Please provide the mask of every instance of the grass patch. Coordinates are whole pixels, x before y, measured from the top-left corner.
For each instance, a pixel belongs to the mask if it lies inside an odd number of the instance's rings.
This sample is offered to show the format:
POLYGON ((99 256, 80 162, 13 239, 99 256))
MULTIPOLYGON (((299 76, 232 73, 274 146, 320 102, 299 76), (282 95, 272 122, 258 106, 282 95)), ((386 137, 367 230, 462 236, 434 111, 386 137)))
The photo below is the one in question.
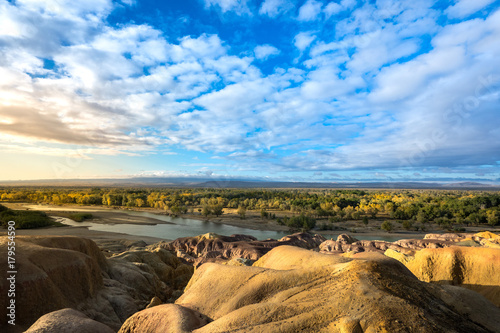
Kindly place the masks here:
POLYGON ((52 215, 61 217, 68 218, 76 222, 82 222, 86 220, 89 220, 94 218, 92 214, 90 213, 67 212, 63 211, 54 211, 50 213, 52 215))
POLYGON ((12 210, 4 206, 0 205, 0 222, 3 228, 7 227, 8 221, 15 221, 15 229, 28 229, 44 227, 48 226, 55 225, 55 222, 48 216, 43 212, 38 211, 20 210, 12 210))
POLYGON ((93 218, 93 215, 90 213, 71 213, 73 214, 69 214, 68 217, 69 218, 77 222, 82 222, 93 218))

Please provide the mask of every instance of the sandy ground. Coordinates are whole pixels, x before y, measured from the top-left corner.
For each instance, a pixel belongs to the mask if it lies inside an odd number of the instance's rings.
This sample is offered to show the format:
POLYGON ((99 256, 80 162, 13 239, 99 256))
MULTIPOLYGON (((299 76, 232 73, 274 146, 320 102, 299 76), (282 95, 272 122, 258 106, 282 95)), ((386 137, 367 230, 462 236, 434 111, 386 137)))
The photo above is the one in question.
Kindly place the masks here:
MULTIPOLYGON (((93 241, 112 240, 120 240, 124 239, 137 241, 142 240, 148 244, 152 244, 160 241, 164 241, 165 239, 143 236, 138 236, 126 234, 110 232, 96 231, 90 230, 85 227, 79 227, 66 226, 62 227, 52 227, 32 229, 16 229, 16 236, 74 236, 92 239, 93 241)), ((6 231, 1 231, 0 235, 6 235, 6 231)))
MULTIPOLYGON (((157 224, 170 224, 167 222, 148 217, 132 216, 125 213, 112 209, 92 207, 72 206, 37 205, 17 203, 2 203, 2 205, 12 209, 28 209, 44 211, 49 215, 57 218, 58 214, 63 214, 77 212, 90 212, 94 217, 91 222, 98 223, 113 223, 136 224, 152 225, 157 224)), ((16 235, 32 235, 55 236, 74 236, 88 238, 95 241, 106 240, 119 240, 124 239, 137 241, 142 240, 149 244, 155 243, 166 239, 152 237, 111 232, 89 230, 87 227, 65 226, 61 227, 49 227, 33 229, 16 229, 16 235)), ((0 230, 0 235, 6 235, 6 231, 0 230)))

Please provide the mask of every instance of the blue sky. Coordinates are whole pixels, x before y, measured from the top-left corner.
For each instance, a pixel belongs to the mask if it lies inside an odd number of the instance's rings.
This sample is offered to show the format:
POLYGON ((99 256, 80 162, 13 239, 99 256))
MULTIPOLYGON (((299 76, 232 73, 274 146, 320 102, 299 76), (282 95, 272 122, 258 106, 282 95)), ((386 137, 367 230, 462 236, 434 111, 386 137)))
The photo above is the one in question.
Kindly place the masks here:
POLYGON ((0 180, 72 178, 117 178, 135 176, 188 176, 250 178, 295 181, 454 181, 471 180, 500 182, 500 1, 488 0, 430 1, 382 0, 373 1, 259 0, 108 1, 30 0, 0 1, 0 180))

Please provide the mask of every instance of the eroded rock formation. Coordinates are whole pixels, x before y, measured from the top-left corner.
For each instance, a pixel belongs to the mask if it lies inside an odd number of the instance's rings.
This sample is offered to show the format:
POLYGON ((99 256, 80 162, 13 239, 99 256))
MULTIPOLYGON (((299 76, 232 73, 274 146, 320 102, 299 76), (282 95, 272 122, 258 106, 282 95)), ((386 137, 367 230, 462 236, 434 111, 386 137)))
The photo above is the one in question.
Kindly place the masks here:
MULTIPOLYGON (((172 301, 178 297, 192 275, 193 268, 182 263, 175 255, 163 249, 149 251, 138 248, 119 254, 112 255, 107 259, 93 241, 79 237, 61 236, 38 237, 34 236, 21 236, 16 238, 16 324, 20 327, 27 327, 45 314, 65 308, 77 309, 90 318, 118 330, 126 319, 149 304, 151 299, 156 296, 163 302, 172 301)), ((7 239, 0 239, 0 267, 7 267, 7 239)), ((0 282, 0 305, 7 307, 7 297, 8 281, 3 278, 0 282)), ((6 327, 7 316, 1 316, 0 326, 6 327)))
POLYGON ((60 333, 64 332, 85 333, 115 333, 112 329, 105 325, 89 318, 85 314, 73 309, 68 308, 56 311, 47 314, 39 318, 25 333, 60 333))
POLYGON ((205 325, 210 321, 210 319, 196 311, 185 307, 174 304, 164 304, 139 312, 128 319, 124 324, 119 331, 119 333, 146 332, 179 333, 192 332, 192 331, 205 325))
POLYGON ((383 253, 389 249, 402 253, 410 255, 414 254, 415 250, 419 250, 425 248, 442 248, 457 244, 456 243, 448 240, 426 239, 405 239, 394 242, 390 242, 377 240, 372 241, 368 240, 359 240, 346 234, 342 234, 338 236, 337 240, 327 240, 320 244, 319 248, 322 253, 340 253, 351 252, 355 253, 362 252, 378 252, 383 253))
POLYGON ((306 233, 298 233, 284 237, 279 240, 272 239, 268 240, 260 241, 251 236, 241 235, 223 236, 209 233, 201 236, 180 238, 170 242, 161 242, 152 246, 151 249, 162 248, 178 253, 176 255, 197 267, 206 262, 221 262, 235 258, 240 258, 252 260, 257 260, 273 248, 278 246, 287 245, 291 245, 303 248, 310 249, 316 248, 326 239, 319 235, 313 235, 306 233))
MULTIPOLYGON (((16 313, 16 324, 21 325, 29 325, 36 321, 40 316, 52 311, 70 307, 75 308, 82 302, 97 295, 98 291, 104 287, 102 271, 108 268, 104 257, 94 242, 86 239, 71 237, 16 237, 16 244, 16 313)), ((7 239, 3 237, 0 241, 0 267, 7 267, 7 239)), ((6 309, 8 300, 7 296, 8 284, 6 279, 1 279, 0 284, 0 296, 2 308, 6 309)), ((6 326, 7 316, 1 316, 0 324, 6 326)))
POLYGON ((140 312, 134 316, 133 325, 126 323, 120 332, 170 332, 169 327, 180 327, 178 332, 214 333, 219 332, 443 332, 496 332, 500 326, 500 310, 477 293, 451 286, 441 286, 420 281, 402 264, 379 253, 359 253, 350 258, 337 255, 328 255, 289 246, 279 246, 270 251, 255 263, 253 267, 224 265, 207 263, 198 268, 182 296, 176 302, 176 307, 163 305, 140 312), (201 327, 198 318, 208 318, 207 323, 201 327), (471 312, 470 304, 482 307, 471 312), (161 321, 161 328, 157 322, 161 321))
POLYGON ((448 248, 436 249, 424 249, 416 252, 414 256, 406 256, 389 250, 385 254, 398 260, 404 264, 412 273, 422 281, 443 284, 448 284, 461 286, 476 291, 484 296, 496 305, 500 307, 500 250, 496 249, 477 247, 471 247, 453 246, 448 248))
MULTIPOLYGON (((360 241, 348 235, 341 235, 335 240, 326 241, 322 236, 299 233, 276 240, 259 241, 252 237, 243 235, 223 236, 208 234, 145 246, 143 242, 101 242, 102 250, 91 240, 74 237, 17 237, 16 244, 19 294, 17 322, 26 328, 38 319, 28 332, 83 332, 87 329, 108 333, 108 328, 122 333, 143 332, 276 332, 496 332, 500 331, 500 309, 490 302, 500 305, 500 250, 492 248, 500 242, 499 236, 489 233, 434 237, 430 235, 422 240, 401 240, 393 243, 380 241, 360 241), (193 277, 193 265, 198 267, 193 277), (456 246, 467 244, 475 247, 456 246), (175 304, 164 304, 177 300, 175 304)), ((6 243, 3 239, 0 243, 0 262, 6 260, 6 243)), ((1 298, 7 294, 5 281, 0 281, 1 298)))

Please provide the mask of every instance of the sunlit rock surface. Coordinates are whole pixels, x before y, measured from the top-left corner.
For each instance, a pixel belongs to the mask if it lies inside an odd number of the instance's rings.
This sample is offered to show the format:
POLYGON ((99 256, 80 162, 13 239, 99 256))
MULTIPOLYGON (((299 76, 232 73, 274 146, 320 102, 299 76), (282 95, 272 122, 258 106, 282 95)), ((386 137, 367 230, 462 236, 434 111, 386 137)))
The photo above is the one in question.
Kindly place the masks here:
POLYGON ((112 333, 115 331, 103 324, 96 321, 92 320, 82 313, 73 309, 68 308, 52 312, 41 317, 25 332, 28 333, 61 333, 65 332, 84 333, 112 333))
POLYGON ((419 281, 407 268, 397 261, 377 253, 357 253, 351 259, 338 255, 326 255, 291 246, 279 246, 269 252, 256 262, 253 267, 224 265, 208 263, 198 268, 182 296, 176 301, 177 309, 166 309, 169 313, 161 317, 163 310, 156 307, 137 313, 133 326, 122 327, 122 332, 160 332, 169 327, 176 327, 182 322, 192 320, 193 327, 199 325, 198 318, 209 318, 210 322, 196 329, 182 329, 189 332, 398 332, 496 332, 500 326, 500 310, 480 295, 471 291, 451 286, 442 286, 419 281), (180 318, 171 312, 194 311, 180 318), (161 328, 155 329, 148 323, 162 321, 161 328), (481 309, 471 309, 470 304, 479 305, 481 309), (488 315, 474 314, 480 312, 488 315))
MULTIPOLYGON (((110 254, 110 258, 106 258, 96 243, 88 239, 68 236, 21 236, 16 238, 16 327, 27 328, 43 315, 60 309, 69 308, 77 309, 90 318, 118 330, 126 319, 138 311, 144 309, 156 295, 162 302, 172 301, 179 296, 192 275, 193 267, 182 263, 175 255, 164 249, 160 249, 148 251, 139 247, 119 254, 110 254)), ((3 237, 0 241, 0 267, 7 267, 7 239, 3 237)), ((1 279, 0 284, 0 300, 1 306, 7 307, 7 291, 9 286, 6 279, 1 279)), ((0 318, 0 329, 8 327, 6 315, 0 318)))
POLYGON ((326 239, 319 235, 313 235, 306 233, 298 233, 284 237, 279 240, 272 239, 268 240, 260 241, 251 236, 243 235, 222 236, 211 233, 193 237, 180 238, 170 242, 163 242, 153 245, 152 248, 163 248, 175 252, 180 257, 197 267, 206 262, 217 262, 221 263, 228 260, 239 258, 253 260, 257 260, 273 248, 278 246, 289 245, 310 249, 316 248, 326 239))
POLYGON ((448 284, 461 286, 476 291, 484 296, 496 305, 500 307, 500 249, 476 247, 451 246, 453 247, 438 249, 424 249, 416 252, 414 256, 405 256, 388 250, 385 254, 398 260, 404 264, 412 273, 422 281, 443 284, 448 284))

